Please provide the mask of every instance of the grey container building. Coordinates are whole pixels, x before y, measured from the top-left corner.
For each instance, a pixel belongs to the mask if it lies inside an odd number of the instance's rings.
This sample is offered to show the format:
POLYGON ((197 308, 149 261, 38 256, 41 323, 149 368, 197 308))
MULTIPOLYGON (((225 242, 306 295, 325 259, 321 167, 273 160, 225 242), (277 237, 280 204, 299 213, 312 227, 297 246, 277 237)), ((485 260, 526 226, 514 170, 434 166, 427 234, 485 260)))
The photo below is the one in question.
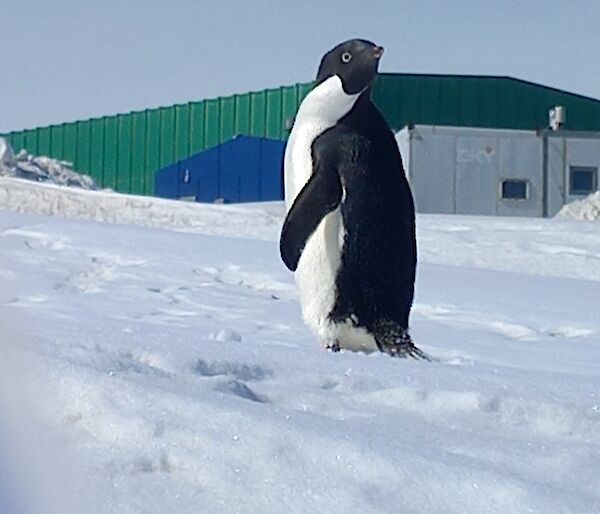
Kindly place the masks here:
POLYGON ((554 215, 568 202, 585 197, 599 189, 600 147, 600 134, 593 132, 582 132, 542 130, 535 131, 454 127, 417 125, 402 129, 396 136, 414 194, 417 211, 425 213, 522 216, 542 217, 554 215))

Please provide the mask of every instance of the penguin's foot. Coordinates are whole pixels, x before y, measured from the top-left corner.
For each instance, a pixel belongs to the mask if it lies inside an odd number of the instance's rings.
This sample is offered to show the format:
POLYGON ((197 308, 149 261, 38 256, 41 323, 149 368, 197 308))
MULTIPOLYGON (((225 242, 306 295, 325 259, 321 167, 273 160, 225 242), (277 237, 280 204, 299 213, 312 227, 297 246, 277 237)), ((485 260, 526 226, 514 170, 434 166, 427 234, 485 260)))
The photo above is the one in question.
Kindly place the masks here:
POLYGON ((326 350, 331 352, 334 353, 340 352, 340 346, 338 342, 336 341, 333 342, 328 344, 325 347, 326 350))
POLYGON ((385 343, 381 345, 381 351, 391 356, 403 358, 412 358, 418 360, 424 360, 430 362, 433 360, 429 355, 418 348, 411 340, 407 342, 391 343, 385 343))
POLYGON ((395 337, 391 340, 380 342, 379 347, 381 351, 393 357, 408 358, 412 358, 418 360, 424 360, 430 362, 434 360, 429 355, 418 348, 413 342, 408 332, 404 330, 401 335, 395 337))

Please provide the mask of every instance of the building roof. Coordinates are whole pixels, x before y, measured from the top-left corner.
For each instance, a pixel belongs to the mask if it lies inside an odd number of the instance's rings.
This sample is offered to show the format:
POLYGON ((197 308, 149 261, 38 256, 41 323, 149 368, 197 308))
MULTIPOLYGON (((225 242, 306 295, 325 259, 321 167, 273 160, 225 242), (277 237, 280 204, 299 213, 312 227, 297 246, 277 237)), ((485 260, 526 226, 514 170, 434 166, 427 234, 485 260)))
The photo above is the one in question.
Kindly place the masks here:
POLYGON ((406 74, 381 74, 380 79, 374 88, 374 99, 394 129, 398 130, 410 123, 419 124, 521 129, 535 130, 548 127, 548 110, 557 105, 565 106, 567 115, 565 128, 571 130, 600 131, 600 101, 595 99, 515 78, 503 76, 406 74))

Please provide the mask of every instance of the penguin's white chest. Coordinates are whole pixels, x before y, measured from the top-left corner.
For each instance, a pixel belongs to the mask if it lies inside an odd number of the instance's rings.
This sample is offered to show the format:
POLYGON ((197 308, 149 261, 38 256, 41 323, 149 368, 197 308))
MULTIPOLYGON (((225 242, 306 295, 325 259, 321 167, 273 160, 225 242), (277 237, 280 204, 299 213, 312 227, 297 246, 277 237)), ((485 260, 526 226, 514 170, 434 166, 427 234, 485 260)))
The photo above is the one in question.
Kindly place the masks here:
MULTIPOLYGON (((328 317, 335 304, 336 294, 336 279, 341 261, 341 253, 343 238, 343 225, 339 207, 323 218, 314 232, 309 238, 300 258, 295 274, 295 279, 298 286, 304 321, 312 329, 323 344, 331 344, 335 341, 334 328, 328 317)), ((296 197, 309 179, 313 171, 311 148, 313 140, 327 128, 318 123, 305 123, 301 126, 296 126, 287 145, 285 159, 285 176, 286 206, 288 211, 296 197)))

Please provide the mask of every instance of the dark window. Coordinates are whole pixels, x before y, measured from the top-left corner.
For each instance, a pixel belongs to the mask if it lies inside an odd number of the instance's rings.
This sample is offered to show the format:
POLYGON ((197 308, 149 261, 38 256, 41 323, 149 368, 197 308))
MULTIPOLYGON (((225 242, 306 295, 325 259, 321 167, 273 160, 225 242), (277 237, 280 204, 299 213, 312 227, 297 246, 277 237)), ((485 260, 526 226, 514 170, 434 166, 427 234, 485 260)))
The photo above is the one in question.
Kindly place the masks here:
POLYGON ((501 191, 501 195, 502 199, 522 200, 526 200, 528 197, 528 193, 529 183, 527 180, 519 179, 506 179, 502 181, 501 191))
POLYGON ((597 171, 597 167, 588 167, 570 166, 570 193, 574 195, 586 195, 596 191, 597 171))

